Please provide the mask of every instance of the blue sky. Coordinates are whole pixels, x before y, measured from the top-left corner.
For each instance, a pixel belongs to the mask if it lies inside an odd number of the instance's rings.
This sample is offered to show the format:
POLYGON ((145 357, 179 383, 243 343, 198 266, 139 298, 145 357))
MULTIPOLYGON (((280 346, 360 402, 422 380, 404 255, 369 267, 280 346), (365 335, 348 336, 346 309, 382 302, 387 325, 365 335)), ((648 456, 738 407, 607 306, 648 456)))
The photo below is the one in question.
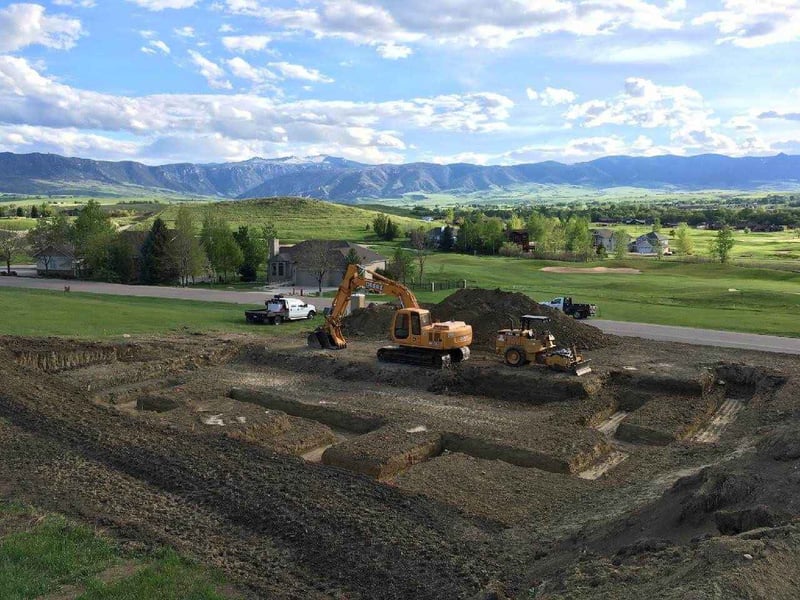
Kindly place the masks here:
POLYGON ((765 155, 800 153, 800 0, 581 0, 54 0, 47 2, 0 2, 0 152, 44 152, 111 160, 131 159, 148 163, 234 161, 254 157, 333 155, 369 163, 422 161, 503 164, 552 160, 573 163, 608 155, 702 154, 765 155))

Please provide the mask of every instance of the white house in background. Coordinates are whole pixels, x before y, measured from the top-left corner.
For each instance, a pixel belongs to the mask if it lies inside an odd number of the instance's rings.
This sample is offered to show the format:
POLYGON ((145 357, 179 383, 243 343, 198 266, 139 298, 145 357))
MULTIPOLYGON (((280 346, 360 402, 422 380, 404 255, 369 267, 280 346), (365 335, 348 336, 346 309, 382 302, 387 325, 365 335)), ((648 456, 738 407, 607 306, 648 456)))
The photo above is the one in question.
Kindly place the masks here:
POLYGON ((79 275, 81 261, 76 258, 73 251, 69 248, 64 246, 54 246, 50 245, 34 255, 37 261, 37 274, 41 276, 47 276, 73 278, 79 275))
POLYGON ((630 251, 640 254, 657 254, 660 246, 664 254, 670 254, 669 242, 669 238, 657 232, 650 232, 640 236, 633 241, 630 246, 630 251))
POLYGON ((614 230, 607 228, 600 228, 598 229, 593 229, 591 233, 592 235, 592 245, 595 249, 601 246, 609 253, 613 252, 616 246, 616 238, 614 230))

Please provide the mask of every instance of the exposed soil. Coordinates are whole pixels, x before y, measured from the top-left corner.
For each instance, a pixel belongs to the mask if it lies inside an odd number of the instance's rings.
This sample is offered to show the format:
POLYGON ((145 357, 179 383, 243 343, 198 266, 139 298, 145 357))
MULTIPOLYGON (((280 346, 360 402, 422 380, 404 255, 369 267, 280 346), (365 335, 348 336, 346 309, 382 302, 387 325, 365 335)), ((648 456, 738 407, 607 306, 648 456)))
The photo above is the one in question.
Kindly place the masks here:
MULTIPOLYGON (((166 543, 222 571, 252 598, 670 598, 793 598, 800 595, 800 392, 797 358, 628 339, 623 346, 582 323, 557 315, 553 322, 591 347, 593 374, 580 378, 532 367, 512 370, 479 345, 470 361, 445 372, 376 362, 374 334, 354 335, 374 322, 351 320, 346 351, 308 350, 301 335, 265 343, 256 336, 146 337, 99 343, 52 339, 0 338, 0 360, 5 367, 0 392, 0 488, 4 493, 109 529, 133 546, 166 543)), ((538 310, 513 294, 467 290, 448 299, 436 317, 465 320, 487 337, 506 322, 489 323, 489 301, 515 317, 538 310)), ((391 312, 383 308, 364 311, 369 316, 391 312)))

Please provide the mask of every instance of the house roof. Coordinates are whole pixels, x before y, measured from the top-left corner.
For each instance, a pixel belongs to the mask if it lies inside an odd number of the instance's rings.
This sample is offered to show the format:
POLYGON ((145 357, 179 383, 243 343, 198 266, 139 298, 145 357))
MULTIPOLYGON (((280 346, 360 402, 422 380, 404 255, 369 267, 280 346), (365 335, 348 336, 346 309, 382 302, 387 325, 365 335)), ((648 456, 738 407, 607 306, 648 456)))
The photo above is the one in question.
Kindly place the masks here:
POLYGON ((62 256, 68 258, 74 259, 75 257, 74 251, 70 248, 66 246, 54 245, 49 245, 40 251, 34 253, 34 257, 47 256, 62 256))
POLYGON ((342 262, 352 248, 357 254, 361 262, 370 263, 385 261, 387 260, 384 256, 364 246, 344 240, 307 240, 290 247, 281 247, 280 253, 273 258, 283 261, 296 261, 299 256, 312 244, 319 243, 323 243, 327 244, 328 251, 341 257, 342 262))
POLYGON ((612 229, 604 228, 592 229, 592 234, 604 238, 609 238, 609 239, 613 236, 614 232, 612 229))

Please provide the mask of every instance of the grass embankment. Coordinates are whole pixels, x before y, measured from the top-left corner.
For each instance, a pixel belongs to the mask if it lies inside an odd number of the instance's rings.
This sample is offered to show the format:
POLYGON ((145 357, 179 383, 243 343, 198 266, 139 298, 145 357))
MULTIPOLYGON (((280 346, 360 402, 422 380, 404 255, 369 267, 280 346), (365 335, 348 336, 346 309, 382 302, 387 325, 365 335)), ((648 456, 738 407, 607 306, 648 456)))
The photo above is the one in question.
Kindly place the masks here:
POLYGON ((222 586, 221 578, 205 567, 191 563, 168 549, 151 554, 132 556, 122 551, 113 540, 86 527, 72 522, 59 515, 44 514, 22 505, 0 501, 0 598, 7 600, 23 600, 42 597, 71 598, 78 600, 150 600, 156 598, 160 600, 220 600, 237 597, 222 586))
POLYGON ((133 334, 191 333, 208 331, 257 333, 266 337, 306 330, 322 321, 319 316, 313 321, 300 321, 284 324, 279 327, 248 325, 243 317, 246 306, 236 304, 93 294, 72 292, 68 294, 59 291, 0 288, 0 334, 10 335, 39 336, 53 335, 86 338, 96 338, 133 334))
MULTIPOLYGON (((800 337, 800 274, 778 270, 735 267, 717 264, 692 264, 644 259, 565 265, 580 268, 596 266, 617 267, 632 267, 641 270, 641 274, 568 274, 544 272, 540 269, 547 265, 566 266, 562 263, 495 257, 478 257, 456 254, 435 254, 429 258, 426 267, 426 278, 436 280, 466 279, 473 285, 523 292, 542 302, 558 295, 572 295, 575 301, 596 303, 599 307, 599 317, 605 319, 792 336, 800 337)), ((445 297, 450 292, 416 293, 421 300, 434 301, 445 297)))
MULTIPOLYGON (((354 242, 368 242, 373 240, 372 223, 378 212, 316 200, 297 198, 274 198, 270 199, 185 204, 193 213, 199 225, 206 210, 211 210, 235 229, 241 225, 256 226, 271 224, 276 227, 281 242, 293 243, 309 239, 344 239, 354 242)), ((436 225, 416 219, 398 216, 390 216, 404 231, 422 226, 429 227, 436 225)), ((179 205, 173 204, 168 206, 158 215, 172 227, 179 205)), ((142 226, 150 226, 151 218, 142 226)))

